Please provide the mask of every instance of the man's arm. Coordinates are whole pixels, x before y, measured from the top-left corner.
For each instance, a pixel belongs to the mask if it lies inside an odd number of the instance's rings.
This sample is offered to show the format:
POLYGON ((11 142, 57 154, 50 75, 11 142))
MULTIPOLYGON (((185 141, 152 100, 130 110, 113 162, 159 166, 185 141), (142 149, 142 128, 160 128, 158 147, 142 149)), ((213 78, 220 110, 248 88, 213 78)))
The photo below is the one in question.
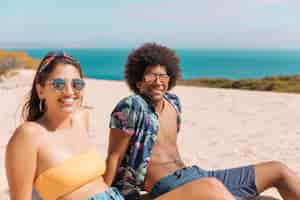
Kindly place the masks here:
POLYGON ((128 147, 130 140, 130 136, 126 133, 119 129, 115 128, 111 128, 110 131, 109 138, 109 142, 108 153, 106 163, 106 170, 104 176, 103 175, 105 182, 109 185, 111 185, 113 181, 120 163, 123 159, 128 147))

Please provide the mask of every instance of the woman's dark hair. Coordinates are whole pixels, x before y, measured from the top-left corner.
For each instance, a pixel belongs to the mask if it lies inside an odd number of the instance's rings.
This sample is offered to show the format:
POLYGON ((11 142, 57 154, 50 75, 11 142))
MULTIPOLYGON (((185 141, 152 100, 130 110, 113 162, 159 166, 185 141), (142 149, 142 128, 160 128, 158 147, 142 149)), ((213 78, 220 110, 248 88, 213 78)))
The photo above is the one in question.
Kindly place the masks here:
POLYGON ((49 76, 54 70, 57 65, 62 64, 68 64, 72 65, 79 71, 81 79, 82 77, 83 79, 83 73, 80 66, 79 62, 78 62, 72 57, 63 52, 59 51, 55 52, 49 52, 42 60, 39 65, 34 78, 31 90, 29 94, 29 98, 25 104, 24 104, 22 112, 23 119, 27 121, 35 121, 41 117, 44 114, 45 110, 45 101, 40 99, 39 98, 37 94, 36 88, 36 84, 41 84, 39 85, 44 86, 46 81, 49 76))
POLYGON ((136 93, 139 93, 139 89, 137 88, 136 83, 142 80, 144 75, 145 69, 149 66, 153 66, 160 65, 165 67, 168 75, 170 76, 168 91, 176 85, 176 81, 180 78, 180 70, 179 63, 180 63, 179 59, 174 51, 164 46, 154 43, 146 43, 137 49, 132 51, 129 55, 125 67, 125 78, 126 82, 131 90, 136 93))

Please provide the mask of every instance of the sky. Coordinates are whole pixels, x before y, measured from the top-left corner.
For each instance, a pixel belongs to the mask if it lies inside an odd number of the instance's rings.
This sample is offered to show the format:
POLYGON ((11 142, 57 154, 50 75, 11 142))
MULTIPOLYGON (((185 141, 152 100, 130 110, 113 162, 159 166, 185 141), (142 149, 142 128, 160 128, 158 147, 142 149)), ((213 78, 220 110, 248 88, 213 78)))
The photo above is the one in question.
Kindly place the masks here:
POLYGON ((35 47, 40 48, 50 47, 79 48, 131 48, 146 42, 157 42, 175 48, 279 48, 300 49, 300 0, 153 0, 149 1, 137 0, 57 0, 46 1, 34 0, 19 1, 15 0, 1 0, 0 15, 0 48, 12 47, 29 48, 35 47))

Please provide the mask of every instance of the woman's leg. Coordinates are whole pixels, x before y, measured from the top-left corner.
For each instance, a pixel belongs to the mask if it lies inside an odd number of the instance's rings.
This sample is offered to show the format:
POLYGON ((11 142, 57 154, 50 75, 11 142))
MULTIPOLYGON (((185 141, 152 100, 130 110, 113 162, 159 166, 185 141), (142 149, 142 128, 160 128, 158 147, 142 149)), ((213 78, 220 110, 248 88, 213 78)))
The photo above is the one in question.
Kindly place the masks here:
POLYGON ((214 178, 202 178, 183 185, 175 189, 156 198, 156 200, 183 200, 181 199, 197 200, 201 199, 202 200, 234 200, 234 198, 221 182, 214 178))

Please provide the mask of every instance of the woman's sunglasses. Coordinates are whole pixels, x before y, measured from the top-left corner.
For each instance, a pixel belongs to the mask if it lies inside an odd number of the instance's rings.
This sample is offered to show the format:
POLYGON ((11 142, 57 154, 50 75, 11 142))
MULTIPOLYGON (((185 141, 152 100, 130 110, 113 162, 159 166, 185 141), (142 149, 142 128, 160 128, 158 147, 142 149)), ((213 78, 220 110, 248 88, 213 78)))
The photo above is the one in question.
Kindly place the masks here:
MULTIPOLYGON (((59 78, 55 79, 49 80, 49 82, 55 90, 60 91, 60 92, 64 91, 66 86, 67 82, 66 80, 61 78, 59 78)), ((77 78, 71 80, 71 85, 73 89, 75 92, 79 92, 83 90, 85 86, 85 84, 84 80, 77 78)))

